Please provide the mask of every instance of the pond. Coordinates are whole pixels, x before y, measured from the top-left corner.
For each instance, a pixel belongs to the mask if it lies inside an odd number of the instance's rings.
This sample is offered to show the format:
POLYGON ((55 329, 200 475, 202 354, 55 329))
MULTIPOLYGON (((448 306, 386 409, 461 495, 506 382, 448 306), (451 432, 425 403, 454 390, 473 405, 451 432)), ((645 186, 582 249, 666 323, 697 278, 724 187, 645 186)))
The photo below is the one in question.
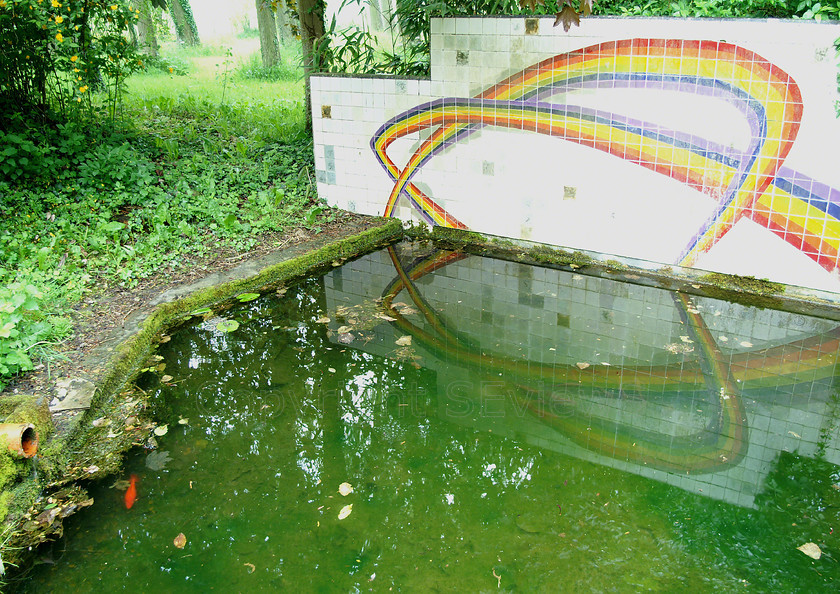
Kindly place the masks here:
POLYGON ((287 588, 303 591, 419 590, 624 591, 827 591, 840 576, 840 446, 836 381, 840 334, 838 322, 695 296, 621 280, 437 249, 427 243, 402 243, 222 314, 239 325, 197 317, 158 349, 166 370, 141 376, 139 386, 150 393, 156 418, 168 428, 153 450, 139 448, 127 460, 125 475, 93 486, 95 505, 68 522, 64 539, 43 552, 23 591, 265 591, 287 588), (134 474, 137 500, 127 509, 125 487, 134 474), (810 542, 823 554, 816 560, 797 549, 810 542))

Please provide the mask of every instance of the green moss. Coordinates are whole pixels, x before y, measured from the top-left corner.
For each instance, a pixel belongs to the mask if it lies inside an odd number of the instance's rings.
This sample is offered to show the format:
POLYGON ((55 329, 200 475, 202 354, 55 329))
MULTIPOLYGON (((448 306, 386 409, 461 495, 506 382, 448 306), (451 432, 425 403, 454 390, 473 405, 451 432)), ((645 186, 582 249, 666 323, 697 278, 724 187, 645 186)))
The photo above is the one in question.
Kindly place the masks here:
POLYGON ((452 245, 458 247, 463 247, 468 245, 479 246, 485 244, 486 238, 482 234, 472 231, 447 227, 437 226, 432 229, 431 238, 435 241, 452 245))
POLYGON ((716 273, 710 273, 700 277, 698 280, 705 285, 702 289, 703 293, 711 297, 738 303, 744 305, 762 308, 783 309, 785 301, 779 296, 785 292, 785 285, 748 276, 739 276, 716 273))
POLYGON ((43 442, 53 431, 53 425, 48 403, 46 398, 42 396, 16 395, 0 399, 0 413, 7 423, 30 423, 34 425, 38 434, 39 441, 43 442))
POLYGON ((432 235, 432 230, 427 225, 420 223, 412 223, 404 226, 404 235, 414 240, 421 240, 430 239, 432 235))
POLYGON ((525 254, 530 258, 539 263, 566 266, 570 266, 574 268, 580 268, 592 265, 595 261, 590 257, 583 253, 578 251, 570 252, 563 250, 553 249, 543 245, 538 245, 529 249, 525 254))
POLYGON ((609 270, 618 272, 627 270, 629 268, 624 264, 614 259, 610 259, 603 262, 603 265, 609 270))
POLYGON ((11 492, 11 488, 25 469, 25 462, 15 459, 8 451, 5 437, 0 439, 0 513, 0 517, 5 518, 9 511, 9 504, 12 499, 11 492))
POLYGON ((709 284, 722 289, 734 290, 759 295, 782 295, 785 291, 785 285, 764 279, 757 279, 751 276, 740 276, 717 273, 710 273, 700 277, 699 280, 704 283, 709 284))

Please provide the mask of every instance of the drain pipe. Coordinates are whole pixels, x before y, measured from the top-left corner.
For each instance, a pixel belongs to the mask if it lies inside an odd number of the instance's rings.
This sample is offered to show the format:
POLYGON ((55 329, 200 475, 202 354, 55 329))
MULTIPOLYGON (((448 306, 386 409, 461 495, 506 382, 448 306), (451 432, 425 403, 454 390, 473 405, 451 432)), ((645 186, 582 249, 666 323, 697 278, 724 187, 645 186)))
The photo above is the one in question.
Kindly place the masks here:
POLYGON ((38 445, 38 435, 34 425, 25 423, 2 423, 0 426, 0 444, 3 437, 6 440, 8 449, 12 454, 25 458, 30 458, 37 453, 38 445))

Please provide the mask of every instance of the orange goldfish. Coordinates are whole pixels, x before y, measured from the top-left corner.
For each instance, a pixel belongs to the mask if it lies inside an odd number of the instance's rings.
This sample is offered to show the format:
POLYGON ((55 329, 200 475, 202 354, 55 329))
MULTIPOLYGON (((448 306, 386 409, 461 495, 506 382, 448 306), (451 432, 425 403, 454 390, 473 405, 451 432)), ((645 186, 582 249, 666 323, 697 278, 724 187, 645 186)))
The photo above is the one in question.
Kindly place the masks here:
POLYGON ((130 477, 130 483, 128 488, 125 493, 124 499, 126 508, 129 509, 132 507, 137 497, 137 490, 136 488, 137 476, 133 474, 130 477))

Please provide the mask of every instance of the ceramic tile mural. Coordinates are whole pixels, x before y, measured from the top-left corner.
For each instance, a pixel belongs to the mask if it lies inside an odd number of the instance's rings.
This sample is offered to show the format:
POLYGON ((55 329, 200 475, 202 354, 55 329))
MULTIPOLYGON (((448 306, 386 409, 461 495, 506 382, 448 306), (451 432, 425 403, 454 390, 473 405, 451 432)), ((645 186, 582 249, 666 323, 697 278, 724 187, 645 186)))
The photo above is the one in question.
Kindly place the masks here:
POLYGON ((838 66, 834 42, 840 35, 840 26, 790 21, 728 21, 652 19, 588 19, 567 34, 549 18, 457 18, 432 21, 432 72, 430 80, 318 76, 312 79, 318 193, 331 204, 357 212, 389 216, 645 260, 748 275, 840 293, 840 171, 836 141, 840 136, 840 121, 836 116, 838 66))

